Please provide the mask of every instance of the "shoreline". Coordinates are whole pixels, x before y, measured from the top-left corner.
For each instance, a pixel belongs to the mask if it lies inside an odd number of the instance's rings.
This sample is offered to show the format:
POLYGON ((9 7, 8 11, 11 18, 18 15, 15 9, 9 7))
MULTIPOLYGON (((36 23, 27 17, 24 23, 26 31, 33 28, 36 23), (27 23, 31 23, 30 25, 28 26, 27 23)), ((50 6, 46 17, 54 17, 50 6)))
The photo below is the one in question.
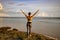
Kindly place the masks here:
MULTIPOLYGON (((24 40, 28 37, 27 36, 26 32, 22 31, 17 30, 19 29, 13 28, 11 30, 11 27, 6 26, 8 27, 0 27, 0 40, 5 39, 3 40, 7 39, 5 40, 12 40, 10 39, 14 40, 13 39, 19 40, 17 39, 24 40)), ((46 35, 45 35, 32 32, 31 34, 32 36, 26 40, 55 40, 57 39, 46 35)))

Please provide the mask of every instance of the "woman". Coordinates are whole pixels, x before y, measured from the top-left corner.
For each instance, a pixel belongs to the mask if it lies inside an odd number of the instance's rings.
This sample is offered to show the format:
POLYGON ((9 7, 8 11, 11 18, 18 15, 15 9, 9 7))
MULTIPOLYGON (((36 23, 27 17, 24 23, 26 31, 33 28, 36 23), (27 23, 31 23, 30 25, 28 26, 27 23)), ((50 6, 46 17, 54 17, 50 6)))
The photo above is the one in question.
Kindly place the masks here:
POLYGON ((31 36, 31 28, 32 26, 31 27, 33 17, 36 15, 39 10, 37 10, 32 16, 30 11, 27 16, 21 9, 21 11, 25 16, 27 19, 27 25, 26 23, 27 29, 27 36, 31 36))

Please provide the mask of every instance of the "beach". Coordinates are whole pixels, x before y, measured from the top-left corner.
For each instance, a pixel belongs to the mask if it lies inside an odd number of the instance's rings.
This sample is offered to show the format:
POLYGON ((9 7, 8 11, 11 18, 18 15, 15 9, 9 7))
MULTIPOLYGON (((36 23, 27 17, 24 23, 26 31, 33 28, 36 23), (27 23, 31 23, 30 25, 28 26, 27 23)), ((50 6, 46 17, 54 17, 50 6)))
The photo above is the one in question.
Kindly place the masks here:
MULTIPOLYGON (((32 24, 32 32, 33 32, 46 35, 56 38, 58 38, 60 40, 60 35, 59 37, 60 34, 60 30, 59 32, 60 28, 60 19, 44 19, 40 18, 42 19, 38 18, 34 18, 32 24)), ((0 27, 5 26, 10 26, 10 27, 19 29, 21 31, 26 31, 26 19, 23 17, 19 17, 21 18, 0 18, 0 27)))

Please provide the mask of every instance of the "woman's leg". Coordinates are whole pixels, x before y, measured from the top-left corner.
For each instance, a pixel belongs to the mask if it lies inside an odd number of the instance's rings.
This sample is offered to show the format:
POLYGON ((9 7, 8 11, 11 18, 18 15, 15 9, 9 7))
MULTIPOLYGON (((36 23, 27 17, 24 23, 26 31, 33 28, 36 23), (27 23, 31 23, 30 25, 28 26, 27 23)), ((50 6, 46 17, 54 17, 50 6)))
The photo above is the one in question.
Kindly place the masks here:
POLYGON ((27 37, 29 33, 28 30, 28 21, 27 23, 27 37))
POLYGON ((31 24, 30 22, 29 29, 29 36, 31 33, 31 24))

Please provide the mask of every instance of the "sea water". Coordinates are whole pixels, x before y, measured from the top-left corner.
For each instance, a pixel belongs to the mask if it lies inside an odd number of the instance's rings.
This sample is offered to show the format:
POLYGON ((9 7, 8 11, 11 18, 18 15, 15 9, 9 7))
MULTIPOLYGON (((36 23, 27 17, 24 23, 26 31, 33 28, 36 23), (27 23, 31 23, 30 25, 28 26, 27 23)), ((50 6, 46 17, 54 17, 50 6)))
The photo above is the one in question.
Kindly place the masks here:
MULTIPOLYGON (((34 18, 32 22, 32 32, 38 33, 41 34, 48 35, 52 37, 58 38, 60 40, 60 19, 51 19, 45 18, 47 19, 41 18, 34 18)), ((0 27, 5 26, 9 26, 13 28, 16 28, 21 31, 26 31, 26 21, 27 23, 26 18, 22 17, 12 17, 14 18, 10 17, 11 18, 5 17, 7 18, 0 18, 0 27)))

